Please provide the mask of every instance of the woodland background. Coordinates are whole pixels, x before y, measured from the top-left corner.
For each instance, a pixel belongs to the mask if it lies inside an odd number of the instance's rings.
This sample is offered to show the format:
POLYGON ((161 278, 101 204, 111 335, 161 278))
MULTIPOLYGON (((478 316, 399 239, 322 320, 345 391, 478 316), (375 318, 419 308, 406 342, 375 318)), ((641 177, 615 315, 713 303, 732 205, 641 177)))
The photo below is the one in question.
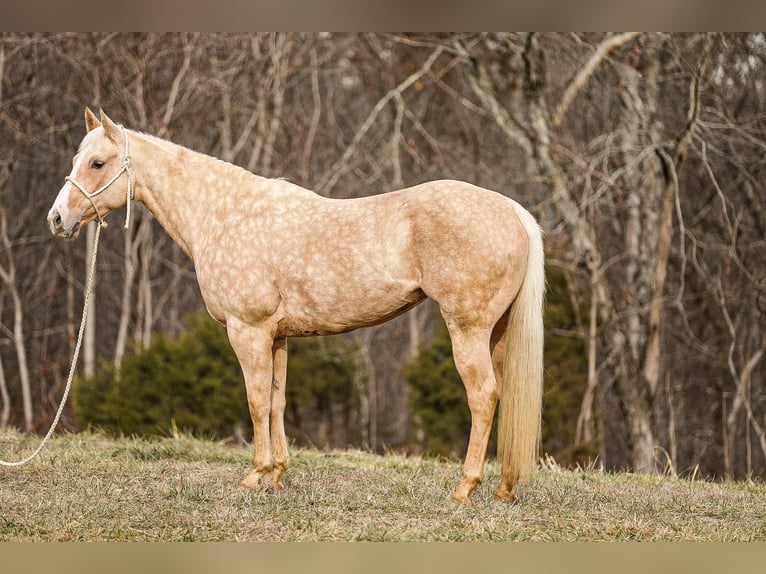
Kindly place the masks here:
MULTIPOLYGON (((548 299, 545 450, 564 464, 595 458, 606 468, 722 477, 761 477, 766 472, 765 34, 2 34, 0 37, 0 425, 46 431, 62 393, 81 310, 90 231, 71 243, 51 237, 44 219, 84 132, 83 106, 101 107, 116 121, 236 163, 264 176, 283 177, 332 197, 360 197, 439 178, 456 178, 501 191, 528 206, 546 230, 550 290, 548 299)), ((316 389, 288 414, 288 435, 301 444, 429 451, 427 412, 446 414, 446 403, 418 410, 418 383, 440 370, 448 352, 433 304, 423 304, 396 321, 327 341, 295 344, 323 365, 349 364, 347 384, 316 389)), ((113 223, 101 238, 96 296, 86 335, 80 374, 92 381, 105 376, 113 389, 122 384, 119 366, 155 346, 159 334, 167 348, 187 331, 190 317, 201 307, 192 265, 144 209, 140 208, 128 234, 119 229, 124 211, 109 216, 113 223)), ((288 377, 288 391, 298 392, 318 363, 288 377)), ((70 431, 86 424, 70 408, 62 423, 70 431)), ((208 332, 203 319, 191 319, 192 331, 208 332)))

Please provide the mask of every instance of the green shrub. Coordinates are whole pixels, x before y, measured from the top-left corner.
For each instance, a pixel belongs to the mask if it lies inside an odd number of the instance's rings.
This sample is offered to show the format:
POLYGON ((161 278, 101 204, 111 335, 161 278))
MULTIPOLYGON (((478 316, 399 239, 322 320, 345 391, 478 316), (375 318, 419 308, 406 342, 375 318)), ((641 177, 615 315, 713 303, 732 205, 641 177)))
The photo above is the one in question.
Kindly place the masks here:
POLYGON ((93 378, 79 381, 73 388, 73 399, 76 417, 82 422, 117 434, 166 435, 174 424, 180 430, 204 436, 219 437, 231 435, 237 427, 250 430, 248 409, 241 370, 223 328, 203 314, 199 313, 189 317, 189 331, 182 333, 175 342, 160 334, 156 335, 147 349, 124 358, 119 373, 111 366, 104 365, 93 378))
POLYGON ((322 337, 289 339, 288 347, 287 404, 285 416, 286 433, 298 444, 325 447, 341 447, 349 444, 360 445, 362 435, 357 415, 359 398, 353 384, 356 372, 355 349, 349 347, 348 339, 340 335, 322 337))

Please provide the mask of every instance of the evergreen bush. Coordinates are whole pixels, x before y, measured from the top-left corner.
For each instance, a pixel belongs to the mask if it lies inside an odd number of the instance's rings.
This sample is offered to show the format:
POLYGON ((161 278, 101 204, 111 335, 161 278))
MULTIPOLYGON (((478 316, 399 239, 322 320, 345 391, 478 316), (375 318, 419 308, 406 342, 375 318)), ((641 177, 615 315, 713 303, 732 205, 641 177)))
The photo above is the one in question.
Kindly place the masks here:
POLYGON ((173 427, 202 436, 217 437, 230 436, 236 428, 251 429, 243 379, 239 365, 223 328, 202 313, 197 313, 188 318, 189 329, 173 341, 161 334, 155 335, 147 348, 124 358, 119 373, 112 365, 104 365, 93 378, 81 380, 73 387, 73 400, 76 417, 82 422, 116 434, 167 435, 173 427))

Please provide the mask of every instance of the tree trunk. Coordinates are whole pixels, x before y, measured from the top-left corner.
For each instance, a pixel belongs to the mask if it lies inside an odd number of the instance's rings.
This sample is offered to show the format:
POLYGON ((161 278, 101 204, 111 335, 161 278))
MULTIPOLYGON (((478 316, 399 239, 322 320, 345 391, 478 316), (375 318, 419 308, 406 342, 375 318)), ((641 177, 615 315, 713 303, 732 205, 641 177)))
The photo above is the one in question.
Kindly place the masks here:
MULTIPOLYGON (((29 432, 33 427, 33 412, 29 371, 25 344, 24 323, 24 309, 23 302, 17 286, 16 265, 11 241, 8 234, 7 213, 0 196, 0 237, 5 251, 6 265, 0 265, 0 275, 11 296, 14 317, 12 336, 17 357, 25 430, 29 432)), ((3 174, 3 179, 0 183, 0 195, 6 182, 10 176, 10 169, 3 174)))
POLYGON ((151 340, 153 321, 154 305, 150 271, 154 251, 153 238, 153 218, 144 215, 141 219, 135 238, 138 266, 137 307, 136 334, 135 338, 140 348, 147 348, 151 340))
POLYGON ((23 323, 24 317, 22 300, 14 283, 11 287, 11 291, 14 307, 14 343, 17 355, 24 413, 25 427, 26 431, 31 431, 33 427, 33 413, 30 380, 25 343, 23 323))
POLYGON ((128 228, 124 235, 124 263, 123 290, 119 324, 116 342, 113 362, 115 367, 119 370, 126 348, 128 336, 128 332, 132 309, 132 291, 135 278, 137 262, 137 251, 132 230, 128 228))
POLYGON ((596 437, 594 406, 595 396, 599 381, 597 363, 598 337, 598 322, 599 302, 596 295, 596 291, 592 285, 588 329, 586 342, 587 356, 587 380, 586 389, 581 402, 581 406, 576 425, 574 445, 578 445, 592 443, 596 437))
POLYGON ((0 356, 0 400, 2 400, 2 411, 0 411, 0 428, 4 428, 8 425, 10 418, 11 407, 9 394, 6 381, 5 370, 1 354, 0 356))
POLYGON ((358 348, 356 355, 356 366, 353 377, 353 381, 359 402, 359 419, 360 443, 371 449, 376 439, 373 430, 376 425, 374 406, 376 402, 375 397, 370 395, 375 393, 374 374, 370 353, 370 341, 372 337, 373 331, 369 329, 363 329, 356 332, 354 336, 358 348))
MULTIPOLYGON (((656 472, 654 452, 655 444, 652 415, 652 406, 647 391, 647 384, 636 376, 632 379, 624 375, 616 377, 616 385, 626 417, 626 421, 629 434, 631 463, 634 471, 640 473, 652 473, 656 472)), ((628 370, 623 366, 623 371, 628 370)))
MULTIPOLYGON (((95 344, 96 338, 96 307, 97 279, 94 275, 93 289, 88 302, 88 314, 86 318, 85 329, 83 337, 83 373, 86 378, 92 378, 95 374, 96 352, 95 344)), ((92 259, 97 222, 92 222, 87 225, 86 234, 86 262, 85 269, 87 275, 89 267, 89 263, 92 259)), ((83 284, 87 285, 87 277, 83 284)))

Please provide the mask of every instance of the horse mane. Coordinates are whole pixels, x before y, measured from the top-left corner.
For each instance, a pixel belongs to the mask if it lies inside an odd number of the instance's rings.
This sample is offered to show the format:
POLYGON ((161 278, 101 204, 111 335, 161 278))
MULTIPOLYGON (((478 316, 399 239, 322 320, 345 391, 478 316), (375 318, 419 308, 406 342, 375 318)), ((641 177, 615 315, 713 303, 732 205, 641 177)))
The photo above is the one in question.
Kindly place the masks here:
POLYGON ((241 172, 257 178, 276 181, 282 181, 289 182, 289 179, 285 177, 277 177, 269 178, 261 176, 243 167, 232 162, 221 159, 207 153, 199 151, 187 146, 173 142, 145 132, 134 130, 127 130, 132 134, 146 140, 170 153, 176 154, 180 151, 186 152, 196 159, 210 164, 222 169, 231 171, 232 173, 241 172))

